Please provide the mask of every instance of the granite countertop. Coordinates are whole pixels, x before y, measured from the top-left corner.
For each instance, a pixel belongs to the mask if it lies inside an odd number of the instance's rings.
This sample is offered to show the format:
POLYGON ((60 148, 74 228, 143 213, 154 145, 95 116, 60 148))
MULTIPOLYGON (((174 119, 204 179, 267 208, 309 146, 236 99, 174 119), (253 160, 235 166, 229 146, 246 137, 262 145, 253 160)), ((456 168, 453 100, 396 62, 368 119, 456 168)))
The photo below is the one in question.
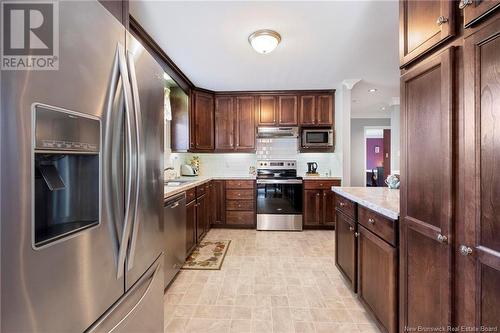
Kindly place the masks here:
POLYGON ((342 196, 383 215, 391 219, 395 220, 399 218, 399 189, 390 189, 386 187, 336 187, 332 187, 332 191, 342 196))
POLYGON ((190 189, 203 184, 211 180, 221 180, 242 179, 246 179, 251 180, 255 179, 255 176, 247 175, 240 176, 210 176, 182 177, 176 179, 170 180, 174 182, 177 181, 189 181, 189 182, 182 184, 178 186, 164 186, 164 200, 172 196, 186 191, 190 189))

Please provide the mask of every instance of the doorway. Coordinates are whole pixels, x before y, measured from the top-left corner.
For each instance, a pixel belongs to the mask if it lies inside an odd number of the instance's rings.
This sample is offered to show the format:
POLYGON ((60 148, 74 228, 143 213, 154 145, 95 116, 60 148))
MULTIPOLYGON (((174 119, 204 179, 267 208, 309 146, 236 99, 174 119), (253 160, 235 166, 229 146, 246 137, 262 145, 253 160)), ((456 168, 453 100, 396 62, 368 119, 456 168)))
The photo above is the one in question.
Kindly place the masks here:
POLYGON ((388 186, 384 183, 387 176, 391 174, 391 128, 383 126, 364 126, 365 160, 365 185, 368 187, 379 187, 388 186))

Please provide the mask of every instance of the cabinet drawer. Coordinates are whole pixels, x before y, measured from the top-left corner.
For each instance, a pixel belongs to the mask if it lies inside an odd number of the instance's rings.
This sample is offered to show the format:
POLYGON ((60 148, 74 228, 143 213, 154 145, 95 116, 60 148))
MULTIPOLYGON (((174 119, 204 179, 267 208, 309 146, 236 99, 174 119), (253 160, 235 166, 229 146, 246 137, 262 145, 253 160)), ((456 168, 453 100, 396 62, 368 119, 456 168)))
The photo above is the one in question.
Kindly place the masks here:
POLYGON ((305 180, 304 183, 304 189, 310 189, 327 190, 331 190, 332 185, 333 186, 338 186, 342 185, 340 180, 305 180))
POLYGON ((252 189, 238 189, 240 190, 232 189, 227 189, 226 192, 226 199, 231 200, 231 199, 236 200, 242 199, 249 200, 253 200, 255 196, 255 191, 252 189))
POLYGON ((253 189, 254 187, 254 181, 252 180, 226 180, 226 188, 229 189, 253 189))
POLYGON ((186 191, 186 202, 188 203, 196 199, 196 188, 191 188, 186 191))
POLYGON ((253 211, 254 209, 254 201, 252 200, 227 200, 226 203, 226 210, 233 211, 253 211))
POLYGON ((353 202, 345 198, 340 195, 336 194, 335 197, 335 205, 336 209, 340 211, 349 217, 355 220, 356 218, 356 204, 353 202))
POLYGON ((252 211, 227 211, 226 214, 226 223, 229 224, 252 225, 253 225, 255 220, 255 213, 252 211))
POLYGON ((371 231, 378 236, 394 246, 396 246, 396 226, 397 222, 387 218, 373 211, 361 206, 358 206, 358 222, 366 228, 371 231))
POLYGON ((207 192, 207 188, 206 184, 202 184, 204 185, 200 185, 196 187, 196 197, 199 197, 207 192))

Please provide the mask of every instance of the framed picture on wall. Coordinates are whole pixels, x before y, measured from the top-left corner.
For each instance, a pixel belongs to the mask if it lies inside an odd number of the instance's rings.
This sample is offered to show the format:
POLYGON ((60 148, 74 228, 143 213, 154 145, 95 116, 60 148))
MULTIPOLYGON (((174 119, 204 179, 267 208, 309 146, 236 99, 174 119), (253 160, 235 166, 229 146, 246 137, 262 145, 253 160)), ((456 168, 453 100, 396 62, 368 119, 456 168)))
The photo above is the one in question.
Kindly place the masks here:
POLYGON ((374 151, 376 154, 380 153, 380 145, 379 147, 378 145, 374 147, 374 151))

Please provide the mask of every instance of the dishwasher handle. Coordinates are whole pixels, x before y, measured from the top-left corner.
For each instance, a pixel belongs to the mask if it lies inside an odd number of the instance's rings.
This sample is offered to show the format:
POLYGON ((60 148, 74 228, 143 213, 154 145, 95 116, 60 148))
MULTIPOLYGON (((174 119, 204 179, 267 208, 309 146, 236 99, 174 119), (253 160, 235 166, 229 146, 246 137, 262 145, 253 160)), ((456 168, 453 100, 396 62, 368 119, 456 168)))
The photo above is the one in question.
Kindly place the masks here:
POLYGON ((184 193, 182 194, 177 196, 173 198, 172 198, 165 202, 164 207, 165 208, 173 209, 178 207, 181 203, 182 201, 186 199, 186 197, 184 193))

